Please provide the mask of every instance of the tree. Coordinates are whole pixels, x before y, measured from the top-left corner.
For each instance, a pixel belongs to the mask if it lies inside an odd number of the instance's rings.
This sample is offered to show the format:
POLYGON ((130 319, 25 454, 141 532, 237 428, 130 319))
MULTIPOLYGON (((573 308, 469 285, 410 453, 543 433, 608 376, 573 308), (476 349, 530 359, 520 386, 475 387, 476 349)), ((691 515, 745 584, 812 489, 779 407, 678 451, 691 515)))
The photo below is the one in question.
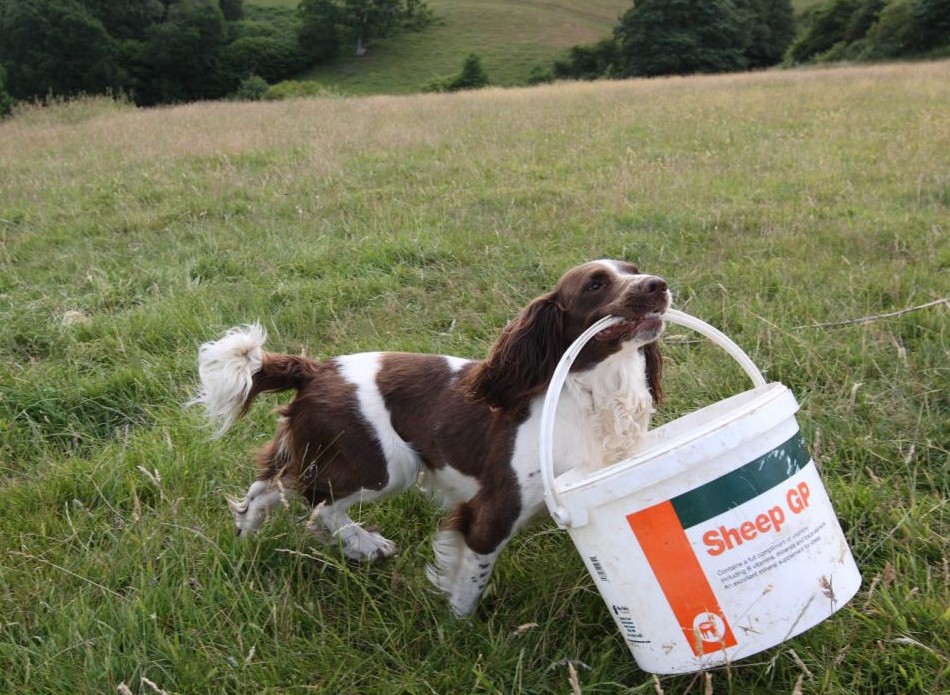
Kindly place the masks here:
POLYGON ((144 40, 146 27, 163 20, 166 12, 165 4, 160 0, 80 0, 81 4, 94 16, 99 20, 114 39, 121 40, 144 40))
POLYGON ((178 0, 169 6, 167 18, 163 23, 150 26, 146 31, 147 43, 143 59, 149 69, 148 93, 140 96, 145 103, 170 103, 222 97, 237 85, 235 77, 226 75, 222 69, 221 52, 226 40, 226 29, 223 14, 216 0, 178 0))
POLYGON ((116 59, 117 46, 100 21, 76 0, 32 0, 9 4, 0 18, 0 60, 8 71, 8 90, 13 97, 25 99, 51 94, 72 95, 83 93, 100 93, 121 88, 122 74, 116 59))
POLYGON ((744 53, 748 34, 741 14, 732 0, 640 0, 622 18, 615 32, 620 44, 621 74, 625 76, 651 76, 669 74, 713 73, 741 70, 747 67, 748 61, 744 53))
POLYGON ((917 48, 923 51, 950 46, 950 0, 916 0, 913 4, 913 13, 916 32, 919 42, 917 48))
POLYGON ((339 55, 341 42, 338 27, 341 17, 340 8, 331 0, 301 0, 297 10, 300 20, 300 27, 298 31, 298 44, 302 53, 310 64, 315 64, 329 60, 339 55))
POLYGON ((753 69, 763 68, 778 64, 783 58, 787 49, 795 35, 795 26, 794 11, 790 0, 735 0, 737 7, 743 16, 743 20, 747 27, 746 44, 744 52, 748 68, 753 69))
POLYGON ((462 69, 460 73, 451 85, 450 91, 456 91, 474 89, 479 89, 489 84, 489 79, 485 71, 477 54, 469 54, 464 61, 462 69))
POLYGON ((802 17, 804 27, 799 36, 788 50, 788 56, 794 62, 804 62, 812 59, 829 50, 837 44, 846 41, 846 36, 851 40, 863 37, 862 26, 865 32, 870 23, 861 20, 870 15, 867 8, 873 4, 879 7, 883 0, 831 0, 826 3, 811 10, 802 17))
POLYGON ((355 38, 356 42, 356 55, 362 55, 366 52, 365 43, 368 39, 388 35, 396 25, 401 13, 401 5, 400 0, 342 0, 340 18, 344 26, 348 28, 355 38))
POLYGON ((423 92, 452 92, 482 88, 490 83, 488 76, 481 64, 481 60, 477 54, 469 54, 464 61, 461 71, 455 76, 439 78, 434 80, 423 86, 423 92))

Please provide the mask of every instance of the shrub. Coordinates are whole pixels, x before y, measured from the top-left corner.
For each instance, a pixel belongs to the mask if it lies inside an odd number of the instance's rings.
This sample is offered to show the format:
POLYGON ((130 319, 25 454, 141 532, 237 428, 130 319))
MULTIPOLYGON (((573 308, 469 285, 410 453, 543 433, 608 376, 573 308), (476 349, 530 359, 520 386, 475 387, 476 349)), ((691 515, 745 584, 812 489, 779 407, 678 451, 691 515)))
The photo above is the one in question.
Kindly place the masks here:
POLYGON ((559 78, 566 79, 583 79, 592 80, 611 75, 616 72, 619 61, 619 47, 615 39, 611 37, 591 45, 580 45, 574 46, 570 49, 566 60, 555 61, 553 69, 554 75, 559 78))
POLYGON ((269 87, 268 82, 258 75, 252 75, 243 79, 234 95, 236 99, 243 101, 258 101, 263 98, 269 87))
POLYGON ((453 77, 436 78, 421 88, 426 92, 450 92, 477 89, 487 86, 490 82, 487 74, 481 64, 481 60, 477 54, 470 54, 465 60, 460 73, 453 77))
POLYGON ((297 74, 305 68, 305 58, 296 43, 276 37, 260 36, 246 36, 237 39, 223 49, 222 56, 228 70, 237 77, 256 75, 268 82, 277 82, 297 74))

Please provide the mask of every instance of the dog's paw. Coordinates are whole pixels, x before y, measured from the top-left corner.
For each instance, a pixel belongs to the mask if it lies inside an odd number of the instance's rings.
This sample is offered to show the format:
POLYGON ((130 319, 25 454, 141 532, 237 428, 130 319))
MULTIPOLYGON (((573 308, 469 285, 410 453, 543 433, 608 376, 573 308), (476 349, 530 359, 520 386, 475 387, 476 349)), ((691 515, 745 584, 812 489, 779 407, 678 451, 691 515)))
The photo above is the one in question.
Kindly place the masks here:
POLYGON ((395 544, 378 533, 368 531, 355 525, 347 528, 348 532, 342 540, 342 551, 348 559, 364 562, 372 562, 392 557, 398 552, 395 544))

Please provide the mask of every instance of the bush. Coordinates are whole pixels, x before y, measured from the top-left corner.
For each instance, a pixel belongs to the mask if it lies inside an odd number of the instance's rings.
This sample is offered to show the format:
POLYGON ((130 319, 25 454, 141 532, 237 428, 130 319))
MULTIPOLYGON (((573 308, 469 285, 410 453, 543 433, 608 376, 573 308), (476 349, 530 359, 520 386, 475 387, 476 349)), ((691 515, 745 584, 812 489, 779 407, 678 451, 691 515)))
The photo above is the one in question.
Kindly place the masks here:
POLYGON ((243 79, 234 95, 237 100, 244 101, 258 101, 262 99, 269 88, 268 82, 258 75, 252 75, 243 79))
POLYGON ((426 92, 451 92, 478 89, 490 84, 487 74, 481 64, 481 60, 477 54, 470 54, 465 60, 460 73, 453 77, 437 78, 421 88, 426 92))
POLYGON ((619 60, 619 46, 614 38, 607 38, 595 44, 574 46, 569 51, 567 60, 555 61, 553 69, 554 75, 559 78, 566 79, 582 79, 591 80, 609 76, 617 72, 619 60))
POLYGON ((224 48, 222 55, 227 70, 237 77, 241 77, 254 74, 261 77, 267 82, 277 82, 297 74, 306 67, 305 58, 295 42, 284 40, 278 37, 258 36, 246 36, 237 39, 224 48))

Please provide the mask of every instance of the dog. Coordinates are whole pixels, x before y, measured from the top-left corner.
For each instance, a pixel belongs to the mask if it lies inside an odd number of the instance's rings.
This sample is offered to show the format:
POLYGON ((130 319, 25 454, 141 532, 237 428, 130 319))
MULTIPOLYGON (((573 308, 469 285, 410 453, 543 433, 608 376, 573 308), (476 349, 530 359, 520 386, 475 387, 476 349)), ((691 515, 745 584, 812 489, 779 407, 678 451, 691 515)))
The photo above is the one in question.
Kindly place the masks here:
POLYGON ((354 523, 346 512, 353 505, 383 500, 410 488, 425 470, 426 484, 441 496, 447 515, 433 542, 434 562, 426 569, 429 580, 444 593, 455 616, 466 617, 476 608, 500 553, 512 537, 544 511, 538 440, 542 400, 557 363, 573 341, 598 320, 612 314, 624 320, 599 332, 580 352, 565 383, 556 415, 554 442, 555 475, 575 466, 593 471, 629 456, 639 447, 661 395, 662 360, 657 344, 671 300, 666 281, 624 261, 600 260, 573 267, 562 276, 553 290, 531 301, 502 332, 483 361, 425 354, 371 352, 321 360, 263 351, 266 334, 258 323, 235 328, 199 348, 200 390, 191 403, 201 405, 220 436, 245 412, 260 392, 297 391, 290 403, 279 408, 275 437, 257 455, 261 473, 241 500, 230 499, 236 531, 242 538, 255 533, 270 510, 294 492, 315 510, 313 515, 349 559, 369 561, 392 556, 397 550, 391 541, 354 523))

